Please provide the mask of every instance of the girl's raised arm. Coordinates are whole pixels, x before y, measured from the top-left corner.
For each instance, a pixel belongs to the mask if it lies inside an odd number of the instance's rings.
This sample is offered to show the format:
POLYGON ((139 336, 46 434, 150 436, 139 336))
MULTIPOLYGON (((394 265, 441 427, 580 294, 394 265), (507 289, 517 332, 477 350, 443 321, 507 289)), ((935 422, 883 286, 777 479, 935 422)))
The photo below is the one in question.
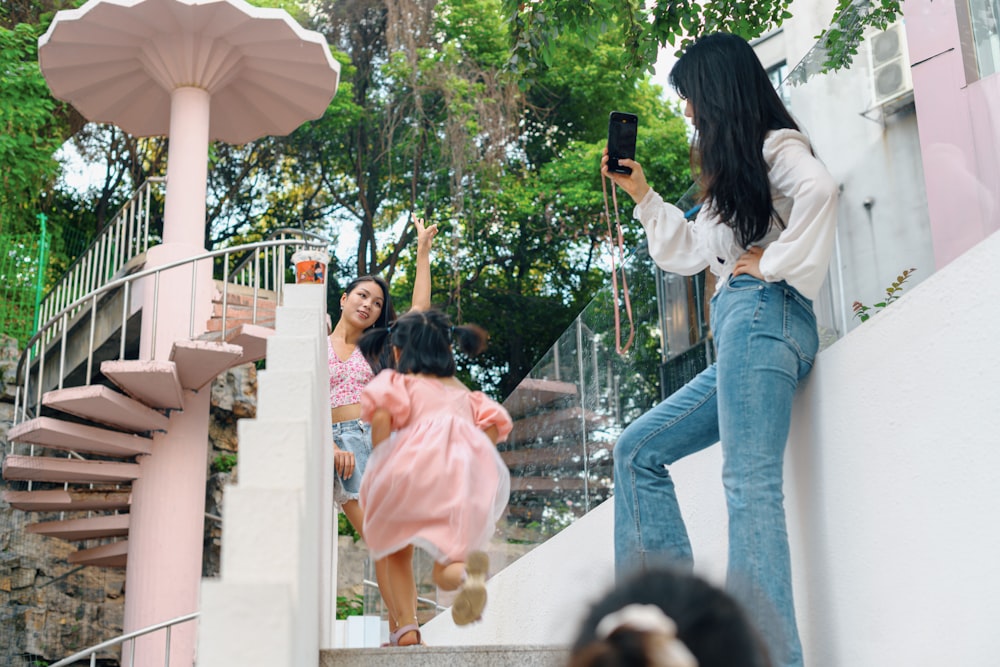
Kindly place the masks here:
POLYGON ((438 230, 436 223, 425 227, 423 219, 418 217, 414 219, 417 232, 417 257, 416 272, 411 303, 411 310, 420 311, 429 309, 431 305, 430 253, 432 245, 432 241, 438 230))

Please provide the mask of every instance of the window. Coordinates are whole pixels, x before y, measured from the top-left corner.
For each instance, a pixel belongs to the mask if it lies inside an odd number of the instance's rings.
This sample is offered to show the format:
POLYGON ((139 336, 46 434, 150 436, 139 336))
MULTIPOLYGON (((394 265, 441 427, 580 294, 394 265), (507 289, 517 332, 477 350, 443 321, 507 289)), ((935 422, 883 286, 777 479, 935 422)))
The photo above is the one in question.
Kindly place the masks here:
POLYGON ((788 73, 787 62, 783 61, 770 67, 766 70, 768 76, 779 95, 786 106, 790 106, 790 96, 788 86, 784 85, 788 73))
POLYGON ((1000 22, 1000 0, 967 0, 958 4, 960 33, 962 38, 963 53, 966 61, 966 70, 967 80, 975 80, 1000 72, 1000 33, 998 33, 998 22, 1000 22), (967 17, 962 15, 968 11, 967 17))

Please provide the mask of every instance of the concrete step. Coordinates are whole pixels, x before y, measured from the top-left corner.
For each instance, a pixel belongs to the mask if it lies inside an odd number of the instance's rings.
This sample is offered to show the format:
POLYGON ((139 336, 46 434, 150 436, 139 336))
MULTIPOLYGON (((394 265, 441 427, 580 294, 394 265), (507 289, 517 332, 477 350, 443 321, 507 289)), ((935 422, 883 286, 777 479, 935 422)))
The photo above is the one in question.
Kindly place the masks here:
MULTIPOLYGON (((245 319, 253 318, 253 299, 248 297, 236 298, 230 297, 226 305, 227 319, 234 317, 245 319)), ((257 319, 274 319, 277 305, 273 300, 257 299, 257 319)), ((211 318, 216 319, 221 319, 223 311, 221 300, 213 302, 211 318)))
POLYGON ((137 479, 140 475, 138 464, 113 461, 86 461, 77 459, 34 456, 9 455, 4 460, 2 468, 4 480, 49 482, 58 483, 125 483, 137 479))
POLYGON ((181 340, 173 344, 170 360, 176 364, 178 377, 182 388, 196 391, 200 389, 224 371, 241 362, 243 350, 240 346, 218 341, 193 340, 189 341, 181 340))
POLYGON ((16 425, 8 431, 8 441, 32 444, 68 451, 83 452, 108 456, 127 457, 150 453, 152 442, 150 438, 88 425, 68 422, 50 417, 39 417, 16 425))
POLYGON ((401 665, 412 667, 561 667, 566 664, 568 657, 568 648, 556 646, 514 646, 480 645, 482 646, 436 647, 426 646, 328 650, 321 651, 319 667, 396 667, 401 665))
POLYGON ((608 418, 593 411, 577 407, 569 407, 515 420, 513 428, 507 440, 510 445, 533 442, 539 439, 547 440, 561 434, 565 435, 574 434, 581 432, 585 420, 587 430, 595 429, 608 418))
POLYGON ((575 383, 552 380, 531 378, 525 378, 514 390, 504 402, 504 406, 514 419, 533 412, 558 400, 570 396, 576 396, 578 391, 575 383))
POLYGON ((87 420, 134 433, 141 433, 166 429, 168 418, 162 413, 147 406, 139 401, 119 393, 103 385, 89 385, 91 386, 69 388, 47 392, 43 397, 43 405, 87 420))
POLYGON ((151 360, 116 360, 101 362, 101 373, 130 396, 150 407, 160 409, 181 409, 183 405, 183 394, 175 363, 171 361, 151 360))
POLYGON ((12 508, 24 511, 52 512, 103 511, 127 510, 130 506, 131 494, 130 489, 54 489, 31 491, 4 491, 3 498, 12 508))
POLYGON ((242 355, 238 363, 244 363, 253 362, 265 358, 266 354, 266 340, 274 334, 274 320, 267 322, 260 322, 256 324, 227 322, 227 329, 224 334, 217 329, 212 330, 210 326, 209 332, 200 336, 198 340, 213 341, 225 340, 225 342, 242 347, 242 355))
POLYGON ((129 532, 129 514, 113 514, 77 519, 72 519, 60 521, 49 521, 30 524, 25 529, 30 533, 59 538, 68 541, 76 541, 126 536, 129 532))
POLYGON ((69 555, 67 559, 69 563, 102 567, 122 568, 126 567, 128 540, 120 540, 119 541, 93 548, 80 550, 69 555))

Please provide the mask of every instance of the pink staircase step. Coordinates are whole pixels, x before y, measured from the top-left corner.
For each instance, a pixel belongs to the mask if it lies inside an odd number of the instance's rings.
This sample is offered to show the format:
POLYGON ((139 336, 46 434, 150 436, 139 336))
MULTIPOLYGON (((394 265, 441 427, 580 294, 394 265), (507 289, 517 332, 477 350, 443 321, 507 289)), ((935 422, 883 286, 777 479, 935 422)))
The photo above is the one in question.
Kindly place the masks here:
POLYGON ((130 489, 75 489, 71 488, 30 491, 4 491, 3 498, 12 508, 24 511, 55 512, 66 511, 103 511, 126 510, 130 507, 131 493, 130 489))
POLYGON ((9 455, 4 460, 2 469, 5 480, 78 483, 116 483, 129 482, 140 477, 139 465, 132 463, 105 461, 86 461, 77 459, 36 456, 9 455))
MULTIPOLYGON (((252 297, 239 298, 234 299, 232 294, 227 301, 226 308, 227 318, 232 317, 238 317, 246 319, 253 317, 253 301, 252 297)), ((265 318, 274 319, 277 306, 276 302, 269 300, 259 299, 257 302, 257 320, 265 318)), ((214 301, 212 311, 212 318, 222 318, 223 309, 221 301, 214 301)))
POLYGON ((102 385, 69 388, 47 392, 43 397, 43 405, 79 417, 123 430, 138 433, 166 429, 168 421, 167 416, 134 399, 128 397, 102 385))
POLYGON ((26 527, 28 532, 70 541, 76 541, 124 536, 128 534, 130 518, 128 514, 116 514, 58 521, 50 521, 31 524, 26 527))
POLYGON ((240 362, 243 352, 241 347, 227 343, 197 340, 175 342, 171 352, 171 359, 176 365, 181 385, 184 389, 198 390, 224 371, 240 362))
POLYGON ((160 409, 181 409, 183 405, 182 389, 175 364, 171 361, 149 360, 114 360, 101 363, 101 372, 117 386, 130 396, 150 407, 160 409))
POLYGON ((120 540, 112 543, 78 551, 69 555, 67 559, 71 564, 87 565, 103 567, 125 568, 127 561, 128 540, 120 540))
POLYGON ((94 426, 72 423, 49 417, 39 417, 13 426, 8 433, 8 441, 34 444, 57 449, 79 452, 86 452, 111 456, 129 457, 141 454, 148 454, 151 449, 151 439, 133 434, 117 432, 94 426))
POLYGON ((249 324, 242 324, 226 332, 226 342, 242 347, 243 353, 239 363, 245 363, 257 361, 266 357, 266 339, 274 334, 273 322, 270 327, 266 326, 249 324))

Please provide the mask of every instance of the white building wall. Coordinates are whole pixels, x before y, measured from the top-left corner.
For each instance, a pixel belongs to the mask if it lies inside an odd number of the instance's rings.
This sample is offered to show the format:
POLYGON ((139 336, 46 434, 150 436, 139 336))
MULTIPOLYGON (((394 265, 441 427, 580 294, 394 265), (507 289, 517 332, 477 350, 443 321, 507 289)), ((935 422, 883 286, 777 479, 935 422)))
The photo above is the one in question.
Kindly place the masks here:
MULTIPOLYGON (((817 365, 798 397, 786 465, 786 497, 800 627, 809 667, 884 667, 888 665, 996 665, 1000 646, 994 626, 1000 615, 1000 524, 990 513, 1000 505, 1000 344, 1000 282, 988 278, 1000 259, 999 232, 930 277, 895 304, 820 354, 817 365)), ((483 622, 467 628, 455 628, 446 613, 424 626, 425 641, 433 645, 506 644, 565 644, 571 642, 581 615, 612 581, 612 506, 609 501, 490 580, 490 599, 483 622)), ((724 573, 726 520, 721 487, 718 446, 685 460, 672 468, 700 572, 720 583, 724 573)))
MULTIPOLYGON (((862 44, 850 70, 812 76, 807 83, 796 86, 786 85, 790 111, 811 139, 815 150, 842 187, 837 249, 829 283, 815 306, 821 325, 843 334, 859 324, 850 307, 855 300, 869 305, 882 300, 888 287, 904 269, 917 268, 907 287, 915 285, 932 273, 935 266, 916 118, 912 104, 888 115, 873 101, 868 41, 862 44)), ((833 16, 835 3, 829 0, 799 0, 790 8, 794 15, 779 31, 756 42, 754 47, 765 68, 786 60, 789 72, 815 44, 815 37, 833 16)))

